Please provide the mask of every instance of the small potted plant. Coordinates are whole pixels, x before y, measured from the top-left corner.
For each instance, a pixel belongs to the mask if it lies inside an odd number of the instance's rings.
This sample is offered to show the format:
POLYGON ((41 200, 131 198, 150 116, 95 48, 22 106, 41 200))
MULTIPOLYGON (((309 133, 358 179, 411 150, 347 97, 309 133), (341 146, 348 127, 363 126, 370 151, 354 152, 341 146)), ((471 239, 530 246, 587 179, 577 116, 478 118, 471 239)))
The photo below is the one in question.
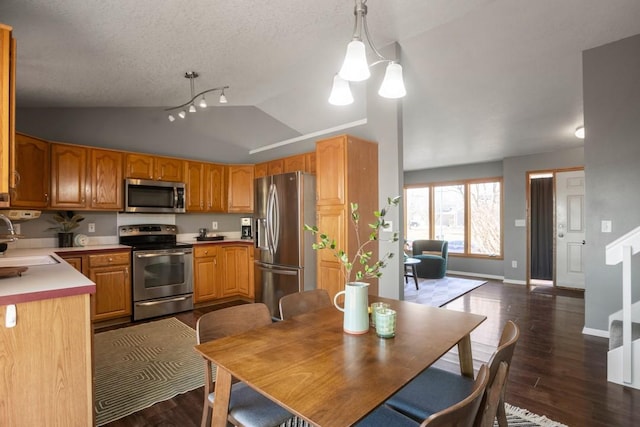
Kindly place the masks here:
POLYGON ((53 221, 58 225, 48 228, 48 231, 58 231, 58 247, 73 247, 73 230, 79 227, 79 223, 83 221, 84 217, 71 211, 58 211, 53 217, 53 221))
POLYGON ((385 267, 387 261, 393 257, 394 253, 388 252, 377 260, 373 260, 373 251, 366 248, 375 242, 384 241, 396 242, 399 234, 393 233, 391 238, 381 239, 378 233, 386 228, 388 224, 385 220, 385 216, 389 208, 399 204, 400 196, 388 198, 386 206, 379 211, 374 211, 376 222, 368 225, 371 230, 365 240, 360 235, 359 224, 360 216, 357 203, 351 203, 351 222, 355 229, 356 249, 352 257, 342 249, 338 249, 335 240, 324 233, 320 232, 316 226, 303 225, 306 230, 319 237, 319 241, 311 245, 315 250, 329 249, 342 265, 342 270, 345 280, 345 289, 337 293, 334 298, 334 304, 337 309, 344 312, 343 331, 352 334, 363 334, 369 330, 368 302, 367 289, 369 284, 361 281, 367 278, 378 278, 382 276, 381 269, 385 267), (344 306, 340 307, 336 299, 344 293, 344 306), (351 272, 356 267, 355 281, 351 282, 351 272))
POLYGON ((359 223, 360 216, 357 203, 351 203, 351 222, 355 230, 357 249, 351 259, 344 250, 336 248, 336 244, 335 240, 324 233, 320 232, 316 226, 304 225, 305 229, 313 234, 319 236, 319 242, 312 244, 314 250, 329 249, 333 254, 342 264, 342 272, 345 279, 345 283, 351 283, 351 274, 354 267, 358 267, 355 276, 355 281, 360 281, 367 278, 378 278, 382 276, 381 269, 386 266, 386 262, 395 255, 390 251, 376 261, 372 259, 372 252, 366 250, 366 247, 374 242, 383 241, 395 242, 398 241, 398 234, 394 233, 389 239, 380 239, 379 232, 388 226, 384 219, 390 207, 398 206, 400 199, 400 195, 392 198, 387 198, 387 205, 379 211, 374 211, 376 222, 368 225, 371 230, 366 240, 360 236, 359 223))

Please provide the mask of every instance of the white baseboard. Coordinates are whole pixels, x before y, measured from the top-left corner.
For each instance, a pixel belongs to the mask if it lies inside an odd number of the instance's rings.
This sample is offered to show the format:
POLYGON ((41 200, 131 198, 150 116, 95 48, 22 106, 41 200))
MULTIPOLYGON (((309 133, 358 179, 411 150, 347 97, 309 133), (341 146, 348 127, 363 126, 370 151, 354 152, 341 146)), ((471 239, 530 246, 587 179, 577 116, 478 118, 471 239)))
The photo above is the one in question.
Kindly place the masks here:
POLYGON ((463 276, 476 277, 490 279, 501 281, 505 278, 503 276, 491 275, 484 274, 459 271, 447 270, 447 274, 458 275, 463 276))
POLYGON ((583 335, 588 335, 600 337, 605 338, 609 338, 609 331, 605 330, 601 330, 597 329, 584 327, 582 331, 583 335))
POLYGON ((527 285, 527 283, 526 281, 518 280, 510 280, 506 279, 502 281, 504 282, 503 283, 519 285, 527 285))

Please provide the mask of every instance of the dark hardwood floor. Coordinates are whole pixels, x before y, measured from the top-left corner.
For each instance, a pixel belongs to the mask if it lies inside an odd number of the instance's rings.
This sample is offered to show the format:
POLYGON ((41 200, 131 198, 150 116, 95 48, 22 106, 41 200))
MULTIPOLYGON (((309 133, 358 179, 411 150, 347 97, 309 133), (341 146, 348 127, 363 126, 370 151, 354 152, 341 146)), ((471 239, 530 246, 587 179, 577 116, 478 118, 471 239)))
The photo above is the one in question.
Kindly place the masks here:
MULTIPOLYGON (((447 305, 448 309, 472 312, 486 315, 487 319, 472 335, 472 340, 492 346, 497 344, 502 327, 507 320, 512 320, 520 326, 521 334, 515 351, 509 376, 506 398, 508 403, 571 426, 640 426, 640 391, 606 382, 608 340, 581 334, 584 323, 584 301, 582 292, 559 290, 540 287, 529 290, 524 286, 503 284, 495 281, 489 282, 447 305)), ((200 388, 163 402, 111 423, 108 427, 157 426, 199 427, 204 390, 200 388)), ((194 328, 199 315, 218 307, 200 309, 176 315, 181 320, 194 328)))

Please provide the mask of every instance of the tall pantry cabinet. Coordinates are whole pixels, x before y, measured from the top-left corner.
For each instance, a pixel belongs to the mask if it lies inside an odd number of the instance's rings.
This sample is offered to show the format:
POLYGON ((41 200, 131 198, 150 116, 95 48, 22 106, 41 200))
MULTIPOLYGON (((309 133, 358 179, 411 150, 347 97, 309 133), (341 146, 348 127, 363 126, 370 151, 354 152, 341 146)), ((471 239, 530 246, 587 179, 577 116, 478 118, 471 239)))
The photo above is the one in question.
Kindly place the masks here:
POLYGON ((10 167, 10 148, 13 144, 13 140, 15 133, 15 77, 16 55, 16 43, 12 36, 12 27, 0 23, 0 207, 9 207, 10 167))
MULTIPOLYGON (((369 234, 368 224, 376 222, 373 212, 379 209, 378 202, 378 148, 376 143, 357 138, 349 135, 341 135, 316 142, 316 181, 317 203, 316 224, 319 230, 335 240, 337 249, 344 249, 351 261, 358 248, 358 241, 355 229, 351 220, 351 203, 358 203, 360 216, 359 233, 361 242, 367 241, 369 234)), ((343 289, 346 281, 341 269, 342 265, 328 248, 317 252, 318 287, 327 290, 331 297, 343 289)), ((378 279, 367 279, 370 294, 378 295, 378 279)), ((371 244, 366 248, 374 253, 372 257, 375 261, 378 256, 378 244, 371 244)), ((355 272, 359 269, 355 265, 351 279, 355 281, 355 272)))

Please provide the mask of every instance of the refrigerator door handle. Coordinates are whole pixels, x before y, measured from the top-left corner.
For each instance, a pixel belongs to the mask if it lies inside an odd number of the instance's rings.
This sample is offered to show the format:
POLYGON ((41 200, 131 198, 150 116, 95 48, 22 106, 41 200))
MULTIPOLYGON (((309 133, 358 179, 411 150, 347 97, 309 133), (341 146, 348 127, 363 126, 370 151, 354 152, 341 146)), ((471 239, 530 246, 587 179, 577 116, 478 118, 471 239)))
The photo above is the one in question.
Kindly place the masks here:
POLYGON ((258 268, 263 271, 267 271, 271 272, 275 274, 290 275, 294 276, 298 274, 298 270, 284 270, 271 267, 266 267, 262 265, 259 265, 258 268))
POLYGON ((269 250, 268 244, 266 240, 266 228, 267 220, 264 218, 257 218, 256 221, 256 228, 255 237, 256 247, 262 250, 269 250))
POLYGON ((272 256, 276 250, 276 242, 274 236, 276 230, 277 224, 277 214, 276 205, 277 207, 276 190, 275 185, 272 183, 269 188, 267 200, 266 213, 266 239, 269 250, 272 256))

